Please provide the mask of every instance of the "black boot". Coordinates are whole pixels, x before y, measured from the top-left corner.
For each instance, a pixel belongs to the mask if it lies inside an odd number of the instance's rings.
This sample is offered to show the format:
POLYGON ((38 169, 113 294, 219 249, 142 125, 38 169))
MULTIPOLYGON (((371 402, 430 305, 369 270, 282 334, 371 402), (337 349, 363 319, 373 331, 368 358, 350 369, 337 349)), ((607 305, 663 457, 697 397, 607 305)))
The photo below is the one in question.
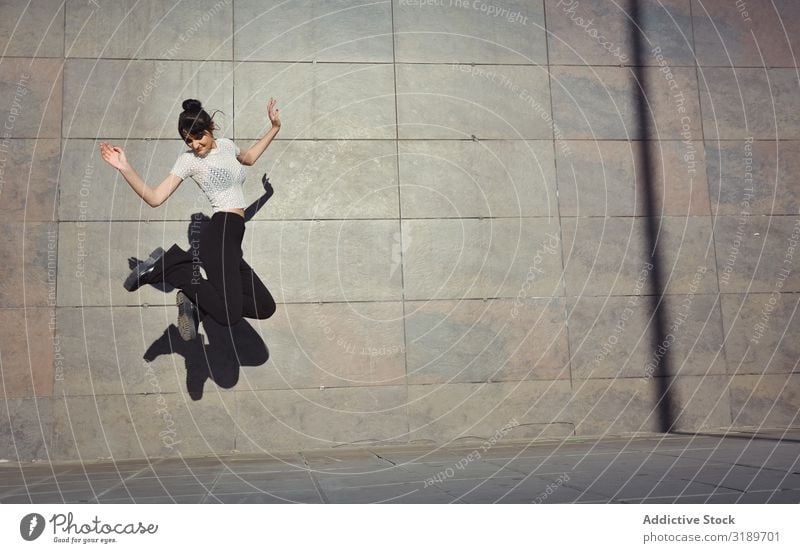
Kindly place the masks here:
POLYGON ((160 246, 152 252, 148 258, 137 265, 132 271, 126 279, 124 283, 124 288, 129 291, 134 291, 145 284, 149 284, 153 282, 153 277, 157 265, 161 260, 165 253, 160 246))
POLYGON ((183 340, 186 341, 194 340, 197 336, 199 317, 198 308, 183 291, 178 291, 176 298, 176 303, 178 310, 177 328, 183 340))

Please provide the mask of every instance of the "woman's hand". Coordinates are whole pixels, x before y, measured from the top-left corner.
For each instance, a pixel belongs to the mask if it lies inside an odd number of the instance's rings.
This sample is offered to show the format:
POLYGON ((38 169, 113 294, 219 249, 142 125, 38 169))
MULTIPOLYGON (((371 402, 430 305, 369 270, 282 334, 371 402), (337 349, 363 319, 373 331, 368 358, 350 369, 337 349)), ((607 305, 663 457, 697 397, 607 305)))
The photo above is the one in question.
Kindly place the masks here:
POLYGON ((275 107, 276 103, 275 99, 271 97, 267 106, 268 116, 274 128, 280 128, 281 124, 280 117, 280 110, 275 107))
POLYGON ((121 148, 105 143, 100 143, 100 151, 103 158, 108 164, 118 170, 128 167, 128 163, 125 154, 121 148))

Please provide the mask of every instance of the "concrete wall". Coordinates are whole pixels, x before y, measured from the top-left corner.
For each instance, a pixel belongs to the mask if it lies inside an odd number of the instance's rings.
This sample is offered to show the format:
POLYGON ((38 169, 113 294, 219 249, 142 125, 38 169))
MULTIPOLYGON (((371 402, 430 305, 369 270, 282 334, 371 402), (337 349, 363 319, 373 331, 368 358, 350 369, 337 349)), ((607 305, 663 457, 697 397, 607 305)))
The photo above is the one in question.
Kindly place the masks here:
POLYGON ((800 233, 800 98, 795 58, 800 34, 800 5, 790 0, 664 0, 642 1, 652 130, 644 137, 637 120, 637 91, 628 16, 611 2, 558 0, 337 2, 229 0, 187 2, 70 0, 0 4, 0 120, 3 124, 0 264, 0 457, 13 460, 123 458, 269 451, 353 444, 581 436, 656 431, 658 382, 651 376, 654 359, 649 254, 640 149, 652 151, 661 268, 666 279, 663 309, 674 338, 668 345, 678 430, 796 426, 799 408, 800 252, 794 247, 800 233), (126 293, 127 259, 175 242, 188 247, 190 214, 211 211, 195 184, 187 181, 164 206, 152 210, 98 156, 99 140, 122 145, 139 173, 153 185, 161 181, 183 147, 175 132, 181 100, 192 96, 221 111, 221 133, 245 147, 267 130, 265 103, 277 97, 285 125, 278 140, 249 172, 246 194, 253 201, 261 194, 261 174, 269 173, 276 194, 247 226, 243 253, 280 302, 276 316, 228 330, 205 326, 203 346, 182 343, 173 331, 174 295, 151 288, 126 293), (224 386, 208 381, 199 401, 187 394, 187 377, 210 363, 224 386))

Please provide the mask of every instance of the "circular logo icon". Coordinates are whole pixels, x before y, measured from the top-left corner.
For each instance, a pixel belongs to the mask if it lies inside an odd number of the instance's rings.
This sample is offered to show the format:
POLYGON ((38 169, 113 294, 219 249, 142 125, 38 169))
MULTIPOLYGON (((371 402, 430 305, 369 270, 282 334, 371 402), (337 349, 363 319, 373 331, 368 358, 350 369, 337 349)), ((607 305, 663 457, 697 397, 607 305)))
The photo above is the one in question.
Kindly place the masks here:
POLYGON ((45 528, 45 520, 43 516, 37 513, 32 513, 23 517, 20 524, 20 533, 22 538, 27 541, 33 541, 40 537, 45 528))

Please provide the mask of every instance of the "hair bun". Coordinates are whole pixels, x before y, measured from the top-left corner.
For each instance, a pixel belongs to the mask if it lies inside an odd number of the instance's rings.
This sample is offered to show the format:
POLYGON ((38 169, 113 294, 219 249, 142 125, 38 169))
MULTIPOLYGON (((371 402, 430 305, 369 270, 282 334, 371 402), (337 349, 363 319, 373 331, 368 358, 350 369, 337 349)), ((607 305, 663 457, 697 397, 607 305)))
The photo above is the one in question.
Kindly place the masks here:
POLYGON ((191 112, 198 112, 202 110, 202 105, 200 101, 195 99, 185 99, 182 104, 184 111, 191 112))

